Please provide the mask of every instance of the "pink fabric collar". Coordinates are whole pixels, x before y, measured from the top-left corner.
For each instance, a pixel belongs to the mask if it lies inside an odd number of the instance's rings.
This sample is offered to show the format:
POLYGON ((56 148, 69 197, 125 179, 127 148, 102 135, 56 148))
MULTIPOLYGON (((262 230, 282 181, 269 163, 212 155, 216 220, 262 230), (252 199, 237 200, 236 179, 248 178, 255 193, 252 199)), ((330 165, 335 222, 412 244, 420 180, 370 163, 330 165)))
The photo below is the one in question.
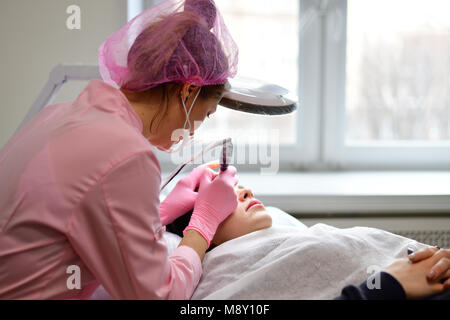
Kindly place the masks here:
POLYGON ((89 93, 89 98, 94 105, 97 99, 99 103, 101 101, 105 101, 105 96, 112 99, 110 100, 118 103, 113 106, 119 109, 119 113, 124 120, 128 123, 136 128, 142 134, 143 126, 142 121, 131 106, 128 100, 124 94, 120 90, 109 84, 99 79, 92 79, 88 84, 85 89, 89 93), (103 94, 99 94, 100 91, 103 94))

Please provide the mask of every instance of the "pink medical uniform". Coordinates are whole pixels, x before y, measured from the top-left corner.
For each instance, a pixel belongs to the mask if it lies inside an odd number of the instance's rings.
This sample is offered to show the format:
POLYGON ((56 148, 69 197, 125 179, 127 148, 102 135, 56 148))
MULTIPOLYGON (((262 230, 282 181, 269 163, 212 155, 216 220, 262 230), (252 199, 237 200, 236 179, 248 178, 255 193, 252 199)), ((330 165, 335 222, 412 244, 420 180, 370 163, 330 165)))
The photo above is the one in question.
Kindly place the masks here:
POLYGON ((75 101, 59 103, 46 107, 10 139, 0 152, 0 299, 88 299, 101 283, 113 299, 189 299, 201 278, 202 266, 198 255, 191 247, 179 246, 169 257, 159 214, 159 191, 161 180, 161 169, 150 144, 142 134, 142 122, 120 90, 100 80, 91 80, 75 101))

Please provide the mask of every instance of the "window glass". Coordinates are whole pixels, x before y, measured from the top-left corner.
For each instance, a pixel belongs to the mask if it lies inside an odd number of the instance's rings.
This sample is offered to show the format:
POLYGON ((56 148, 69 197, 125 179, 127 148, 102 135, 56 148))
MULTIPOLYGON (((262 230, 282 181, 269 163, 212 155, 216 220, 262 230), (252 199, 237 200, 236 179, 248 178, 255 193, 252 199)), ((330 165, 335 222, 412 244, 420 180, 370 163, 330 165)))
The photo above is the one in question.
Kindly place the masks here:
POLYGON ((347 32, 346 85, 346 136, 347 142, 362 140, 380 141, 385 140, 450 140, 450 1, 446 0, 348 0, 347 32))
MULTIPOLYGON (((298 33, 299 1, 295 0, 216 0, 215 2, 224 17, 225 23, 239 48, 239 54, 238 75, 259 79, 282 86, 296 93, 298 92, 298 57, 299 37, 298 33)), ((259 135, 258 142, 264 142, 264 132, 270 135, 270 130, 279 130, 279 143, 296 143, 296 137, 297 113, 281 116, 266 116, 249 114, 233 111, 219 106, 215 114, 201 126, 202 138, 215 137, 214 133, 219 130, 236 139, 238 143, 246 143, 255 139, 254 134, 259 135), (244 135, 243 131, 251 133, 244 135)))

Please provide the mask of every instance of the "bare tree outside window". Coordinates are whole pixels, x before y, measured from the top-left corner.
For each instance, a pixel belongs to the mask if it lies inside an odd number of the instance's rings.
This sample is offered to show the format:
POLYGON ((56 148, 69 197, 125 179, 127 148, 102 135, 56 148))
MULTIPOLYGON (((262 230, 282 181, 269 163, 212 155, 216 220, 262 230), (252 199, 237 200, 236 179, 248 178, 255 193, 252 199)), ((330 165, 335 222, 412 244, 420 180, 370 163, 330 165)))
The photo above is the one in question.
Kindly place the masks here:
POLYGON ((363 140, 410 140, 441 141, 450 139, 450 20, 448 16, 450 9, 450 1, 444 0, 349 0, 348 5, 346 109, 346 141, 363 140))

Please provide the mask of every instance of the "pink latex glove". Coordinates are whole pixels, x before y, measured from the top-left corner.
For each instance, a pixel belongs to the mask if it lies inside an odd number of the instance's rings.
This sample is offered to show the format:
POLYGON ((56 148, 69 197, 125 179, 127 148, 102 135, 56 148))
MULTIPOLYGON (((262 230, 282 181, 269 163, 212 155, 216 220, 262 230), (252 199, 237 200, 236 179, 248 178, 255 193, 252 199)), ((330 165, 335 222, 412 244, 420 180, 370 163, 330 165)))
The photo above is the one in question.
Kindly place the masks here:
POLYGON ((237 169, 233 166, 229 166, 227 170, 214 177, 207 175, 203 175, 200 182, 200 186, 192 215, 189 224, 182 233, 192 229, 198 231, 207 241, 209 247, 219 224, 229 216, 236 208, 238 203, 236 193, 234 187, 238 182, 236 175, 237 169))
POLYGON ((220 165, 217 161, 201 165, 197 167, 179 181, 170 193, 160 205, 160 217, 162 225, 165 226, 193 209, 198 193, 195 189, 199 188, 201 178, 206 175, 208 179, 212 179, 219 174, 212 170, 218 167, 220 165))

